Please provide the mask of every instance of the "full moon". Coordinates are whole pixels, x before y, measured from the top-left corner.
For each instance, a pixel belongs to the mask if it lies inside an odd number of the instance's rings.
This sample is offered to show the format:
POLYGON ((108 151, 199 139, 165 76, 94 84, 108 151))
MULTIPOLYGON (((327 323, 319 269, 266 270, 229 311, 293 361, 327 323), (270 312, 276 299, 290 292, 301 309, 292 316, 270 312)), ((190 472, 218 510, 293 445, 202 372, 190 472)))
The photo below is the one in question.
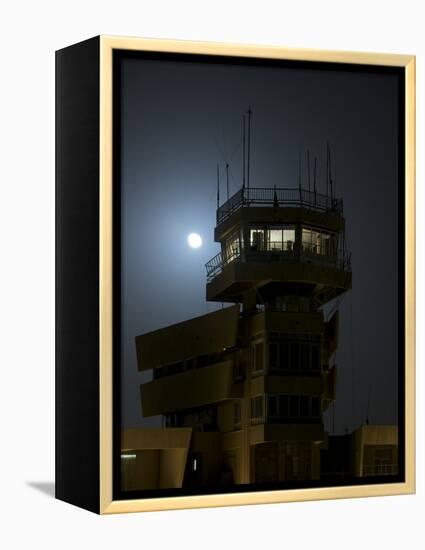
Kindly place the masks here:
POLYGON ((188 237, 188 242, 189 246, 193 248, 197 248, 201 247, 202 243, 202 239, 200 235, 196 233, 190 233, 188 237))

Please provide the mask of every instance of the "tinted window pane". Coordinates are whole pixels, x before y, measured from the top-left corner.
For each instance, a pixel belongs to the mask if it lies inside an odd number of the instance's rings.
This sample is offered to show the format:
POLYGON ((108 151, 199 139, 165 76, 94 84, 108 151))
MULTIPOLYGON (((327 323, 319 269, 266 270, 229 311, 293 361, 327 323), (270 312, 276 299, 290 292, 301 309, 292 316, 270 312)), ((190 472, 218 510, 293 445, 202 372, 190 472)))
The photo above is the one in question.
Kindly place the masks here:
POLYGON ((268 412, 269 416, 276 417, 277 415, 277 398, 274 396, 270 396, 268 400, 268 412))
POLYGON ((251 229, 250 232, 250 241, 251 249, 256 250, 263 250, 264 248, 264 241, 265 241, 264 237, 265 231, 262 229, 251 229))
POLYGON ((306 370, 310 368, 310 348, 308 343, 304 343, 302 344, 301 345, 301 369, 306 370))
POLYGON ((311 349, 311 355, 312 369, 317 370, 321 369, 320 368, 320 349, 318 345, 313 345, 311 349))
POLYGON ((293 369, 298 369, 300 366, 300 355, 299 350, 300 352, 300 347, 298 343, 294 342, 290 344, 290 368, 293 369))
POLYGON ((317 417, 320 415, 319 406, 319 398, 317 397, 312 397, 311 400, 311 412, 312 416, 317 417))
POLYGON ((298 396, 290 396, 289 399, 289 414, 291 417, 295 417, 299 416, 299 400, 298 396))
POLYGON ((300 396, 300 416, 304 418, 308 417, 310 415, 309 412, 309 397, 307 396, 300 396))
POLYGON ((255 344, 255 354, 254 367, 256 371, 258 371, 263 369, 263 342, 255 344))
POLYGON ((284 395, 280 395, 282 396, 279 396, 279 416, 282 418, 286 418, 288 415, 288 396, 284 395))
POLYGON ((283 248, 283 236, 282 229, 270 229, 268 232, 269 249, 272 250, 282 250, 283 248))
POLYGON ((255 414, 257 418, 259 418, 263 416, 263 401, 262 396, 258 396, 260 397, 255 398, 255 414))

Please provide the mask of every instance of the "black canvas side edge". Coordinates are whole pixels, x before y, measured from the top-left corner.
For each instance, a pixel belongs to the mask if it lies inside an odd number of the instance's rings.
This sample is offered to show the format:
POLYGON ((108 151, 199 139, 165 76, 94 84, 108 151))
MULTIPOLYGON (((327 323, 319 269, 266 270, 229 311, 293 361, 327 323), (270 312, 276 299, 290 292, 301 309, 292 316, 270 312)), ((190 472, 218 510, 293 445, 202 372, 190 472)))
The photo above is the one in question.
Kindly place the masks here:
POLYGON ((56 405, 55 496, 59 499, 99 514, 99 86, 100 38, 96 37, 56 52, 56 354, 55 381, 56 405))

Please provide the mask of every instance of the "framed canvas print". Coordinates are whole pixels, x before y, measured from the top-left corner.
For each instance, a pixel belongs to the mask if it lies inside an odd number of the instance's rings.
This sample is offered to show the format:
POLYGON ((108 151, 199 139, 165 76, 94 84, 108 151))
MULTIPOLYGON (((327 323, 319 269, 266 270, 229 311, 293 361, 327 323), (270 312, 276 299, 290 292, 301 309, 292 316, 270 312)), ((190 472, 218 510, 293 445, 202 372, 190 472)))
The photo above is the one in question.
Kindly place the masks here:
POLYGON ((414 489, 414 297, 415 60, 413 56, 338 52, 109 37, 97 37, 56 52, 56 314, 56 497, 98 513, 106 513, 412 493, 414 489))

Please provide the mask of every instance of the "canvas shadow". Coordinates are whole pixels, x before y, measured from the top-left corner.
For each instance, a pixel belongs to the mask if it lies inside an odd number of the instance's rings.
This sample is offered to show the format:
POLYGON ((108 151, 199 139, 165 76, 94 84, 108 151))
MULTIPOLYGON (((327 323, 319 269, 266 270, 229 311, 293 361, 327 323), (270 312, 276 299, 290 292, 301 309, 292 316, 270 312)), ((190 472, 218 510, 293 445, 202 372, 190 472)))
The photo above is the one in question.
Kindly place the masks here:
POLYGON ((43 493, 49 497, 52 498, 56 497, 55 496, 55 483, 52 481, 39 482, 37 481, 27 481, 26 484, 28 486, 43 493))

